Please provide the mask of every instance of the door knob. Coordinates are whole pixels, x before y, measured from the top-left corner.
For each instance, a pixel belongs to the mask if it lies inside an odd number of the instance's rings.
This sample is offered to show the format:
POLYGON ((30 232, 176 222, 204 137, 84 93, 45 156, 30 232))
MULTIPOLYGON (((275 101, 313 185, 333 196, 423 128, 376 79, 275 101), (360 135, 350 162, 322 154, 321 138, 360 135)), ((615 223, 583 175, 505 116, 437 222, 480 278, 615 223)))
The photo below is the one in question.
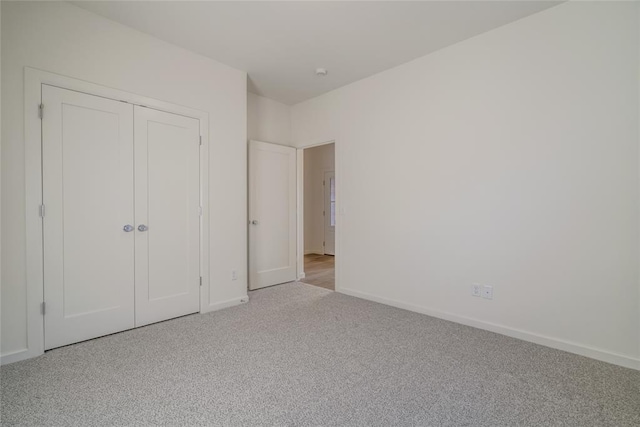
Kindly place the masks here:
POLYGON ((130 232, 134 230, 134 227, 132 225, 128 224, 124 226, 123 229, 126 232, 130 232))
POLYGON ((260 223, 256 220, 252 220, 251 223, 253 225, 257 225, 260 223))
POLYGON ((148 229, 148 227, 146 225, 142 224, 138 226, 138 230, 141 232, 147 231, 148 229))

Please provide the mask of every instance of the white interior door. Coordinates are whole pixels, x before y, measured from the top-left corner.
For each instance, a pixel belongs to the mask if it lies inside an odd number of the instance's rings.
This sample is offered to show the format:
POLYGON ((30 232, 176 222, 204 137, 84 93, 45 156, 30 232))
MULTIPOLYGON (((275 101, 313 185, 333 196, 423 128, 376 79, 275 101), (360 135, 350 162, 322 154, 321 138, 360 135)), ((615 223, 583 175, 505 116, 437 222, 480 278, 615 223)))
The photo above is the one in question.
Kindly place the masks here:
POLYGON ((139 326, 199 311, 200 285, 200 253, 199 246, 200 212, 199 177, 199 153, 200 149, 199 120, 138 106, 135 106, 135 223, 136 227, 135 270, 135 325, 139 326))
POLYGON ((115 101, 49 86, 42 85, 42 99, 46 109, 42 122, 43 152, 43 192, 44 214, 43 223, 45 322, 45 350, 108 334, 134 327, 134 235, 132 226, 134 218, 133 165, 133 110, 130 104, 115 101))
POLYGON ((251 140, 249 148, 249 233, 250 247, 249 286, 250 290, 296 280, 296 152, 294 148, 251 140))
POLYGON ((335 171, 327 171, 324 175, 324 179, 323 183, 324 187, 324 254, 329 255, 335 255, 335 231, 336 211, 335 182, 335 171))

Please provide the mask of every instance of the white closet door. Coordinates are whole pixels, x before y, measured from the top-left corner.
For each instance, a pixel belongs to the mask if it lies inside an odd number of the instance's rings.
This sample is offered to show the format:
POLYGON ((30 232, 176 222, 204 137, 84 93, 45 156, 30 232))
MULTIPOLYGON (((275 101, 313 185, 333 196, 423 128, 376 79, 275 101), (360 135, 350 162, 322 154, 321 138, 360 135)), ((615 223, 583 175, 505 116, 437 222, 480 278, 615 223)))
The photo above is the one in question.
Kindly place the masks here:
POLYGON ((200 208, 199 185, 199 120, 137 106, 134 110, 135 124, 135 172, 136 262, 135 267, 136 287, 135 311, 136 327, 192 313, 199 311, 200 284, 199 247, 200 208))
POLYGON ((133 224, 134 205, 133 180, 133 110, 132 105, 50 86, 42 85, 42 96, 45 112, 42 124, 43 147, 44 253, 44 293, 46 306, 45 325, 45 350, 108 334, 134 327, 134 233, 125 231, 124 226, 133 224))
POLYGON ((294 148, 256 141, 251 141, 249 147, 249 238, 250 242, 249 265, 249 286, 251 290, 296 280, 296 223, 297 219, 296 200, 296 152, 294 148))

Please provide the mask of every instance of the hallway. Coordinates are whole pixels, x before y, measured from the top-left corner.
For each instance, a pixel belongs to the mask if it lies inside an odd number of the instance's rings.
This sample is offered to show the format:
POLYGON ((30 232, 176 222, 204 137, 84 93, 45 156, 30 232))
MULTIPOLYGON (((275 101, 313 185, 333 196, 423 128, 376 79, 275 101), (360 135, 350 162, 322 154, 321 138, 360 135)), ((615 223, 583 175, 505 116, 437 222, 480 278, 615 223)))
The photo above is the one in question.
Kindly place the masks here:
POLYGON ((300 280, 301 282, 321 287, 330 290, 335 290, 335 257, 330 255, 308 254, 304 256, 304 269, 306 277, 300 280))

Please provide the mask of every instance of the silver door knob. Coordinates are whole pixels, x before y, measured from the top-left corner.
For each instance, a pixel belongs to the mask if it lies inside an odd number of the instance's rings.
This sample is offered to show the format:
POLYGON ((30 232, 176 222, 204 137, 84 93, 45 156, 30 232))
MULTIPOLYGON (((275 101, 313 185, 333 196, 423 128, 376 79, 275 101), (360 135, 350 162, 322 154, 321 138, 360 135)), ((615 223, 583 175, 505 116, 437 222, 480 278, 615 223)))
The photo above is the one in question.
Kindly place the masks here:
POLYGON ((134 230, 134 227, 132 225, 128 224, 124 226, 123 229, 126 232, 130 232, 134 230))
POLYGON ((138 226, 138 230, 141 232, 147 231, 148 229, 148 227, 146 225, 142 224, 138 226))
POLYGON ((253 225, 257 225, 260 223, 256 220, 252 220, 251 223, 253 225))

